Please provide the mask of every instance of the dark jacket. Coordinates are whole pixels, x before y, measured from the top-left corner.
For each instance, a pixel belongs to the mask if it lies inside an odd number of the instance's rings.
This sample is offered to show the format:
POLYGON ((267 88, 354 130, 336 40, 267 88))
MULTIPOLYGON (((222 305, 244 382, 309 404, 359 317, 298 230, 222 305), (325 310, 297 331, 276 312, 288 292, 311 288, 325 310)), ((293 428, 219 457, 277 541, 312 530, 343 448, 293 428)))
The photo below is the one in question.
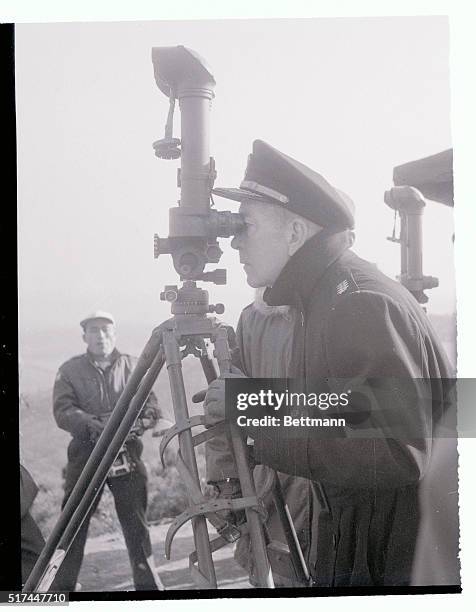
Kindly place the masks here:
POLYGON ((22 519, 30 509, 38 493, 38 487, 30 474, 23 465, 20 464, 20 507, 21 511, 20 515, 22 519))
POLYGON ((334 379, 377 380, 379 409, 368 412, 367 403, 357 401, 348 417, 348 426, 343 430, 315 427, 250 429, 258 460, 280 471, 306 477, 318 482, 321 495, 319 525, 313 544, 314 555, 310 569, 318 585, 329 586, 368 585, 404 585, 409 583, 419 522, 418 483, 425 473, 431 453, 432 432, 443 411, 446 390, 439 379, 452 376, 447 360, 425 313, 407 290, 378 271, 376 267, 348 251, 346 233, 324 234, 325 230, 305 244, 288 262, 274 286, 265 292, 265 301, 271 305, 291 304, 300 311, 293 338, 293 383, 306 393, 333 390, 334 379))

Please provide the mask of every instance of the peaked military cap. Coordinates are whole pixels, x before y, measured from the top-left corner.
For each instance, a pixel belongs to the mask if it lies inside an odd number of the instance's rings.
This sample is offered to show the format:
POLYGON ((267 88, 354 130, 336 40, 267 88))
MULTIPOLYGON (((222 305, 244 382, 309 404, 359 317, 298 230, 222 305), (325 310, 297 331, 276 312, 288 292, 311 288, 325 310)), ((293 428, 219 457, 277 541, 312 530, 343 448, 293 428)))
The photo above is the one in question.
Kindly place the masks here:
POLYGON ((347 228, 354 228, 353 204, 349 197, 333 187, 319 174, 303 164, 284 154, 263 141, 255 140, 253 144, 253 152, 249 156, 244 179, 238 188, 213 188, 213 194, 229 199, 238 201, 247 200, 277 204, 324 227, 347 228))

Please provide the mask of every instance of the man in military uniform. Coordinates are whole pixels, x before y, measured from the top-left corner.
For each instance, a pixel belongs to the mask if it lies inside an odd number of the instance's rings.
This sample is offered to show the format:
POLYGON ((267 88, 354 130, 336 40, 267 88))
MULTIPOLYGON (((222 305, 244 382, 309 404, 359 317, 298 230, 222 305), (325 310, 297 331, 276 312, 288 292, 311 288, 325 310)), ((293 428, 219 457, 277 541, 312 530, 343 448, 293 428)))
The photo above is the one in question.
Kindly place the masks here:
MULTIPOLYGON (((61 366, 55 381, 53 396, 54 417, 59 427, 69 432, 73 436, 68 448, 68 461, 65 480, 65 492, 62 507, 64 507, 136 363, 136 358, 119 352, 115 347, 116 341, 115 321, 111 314, 97 310, 80 322, 83 332, 83 339, 87 346, 86 353, 72 358, 61 366)), ((159 416, 157 400, 152 391, 143 409, 136 426, 129 437, 110 471, 106 482, 113 496, 117 513, 123 532, 130 560, 136 590, 162 590, 163 586, 155 569, 146 516, 147 498, 147 472, 141 456, 143 446, 140 437, 144 430, 154 426, 159 416)), ((90 520, 100 500, 101 492, 96 498, 53 582, 52 591, 74 591, 82 560, 90 520)))
MULTIPOLYGON (((419 523, 418 487, 430 464, 433 428, 444 414, 446 394, 443 380, 452 376, 447 359, 423 310, 407 290, 349 251, 348 231, 355 223, 346 199, 319 174, 263 142, 255 141, 240 189, 215 189, 214 194, 241 202, 240 210, 246 228, 232 240, 232 247, 238 250, 250 286, 267 286, 263 299, 270 305, 291 305, 298 313, 294 327, 290 378, 301 392, 334 392, 339 384, 355 394, 347 411, 347 428, 325 428, 243 427, 243 433, 254 439, 254 459, 279 471, 315 481, 319 495, 317 528, 312 532, 310 567, 315 586, 377 586, 406 585, 410 583, 419 523)), ((219 419, 224 417, 224 382, 218 379, 210 385, 205 401, 205 411, 219 419)), ((457 565, 458 545, 455 541, 453 565, 457 565)))

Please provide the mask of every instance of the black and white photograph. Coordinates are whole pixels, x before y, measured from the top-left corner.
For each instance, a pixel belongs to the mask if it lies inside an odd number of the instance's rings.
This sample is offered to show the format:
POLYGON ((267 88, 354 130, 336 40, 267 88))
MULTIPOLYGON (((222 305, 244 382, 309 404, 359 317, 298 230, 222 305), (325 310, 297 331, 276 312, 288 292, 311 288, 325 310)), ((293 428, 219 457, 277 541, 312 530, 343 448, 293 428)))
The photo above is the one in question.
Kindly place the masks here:
POLYGON ((461 593, 460 516, 455 380, 461 374, 457 342, 457 283, 455 211, 459 205, 452 167, 459 151, 453 146, 449 16, 442 15, 83 21, 14 24, 18 250, 18 365, 21 532, 21 587, 25 593, 68 593, 71 601, 101 599, 102 594, 144 599, 171 599, 184 592, 201 597, 285 596, 450 594, 449 603, 461 593))

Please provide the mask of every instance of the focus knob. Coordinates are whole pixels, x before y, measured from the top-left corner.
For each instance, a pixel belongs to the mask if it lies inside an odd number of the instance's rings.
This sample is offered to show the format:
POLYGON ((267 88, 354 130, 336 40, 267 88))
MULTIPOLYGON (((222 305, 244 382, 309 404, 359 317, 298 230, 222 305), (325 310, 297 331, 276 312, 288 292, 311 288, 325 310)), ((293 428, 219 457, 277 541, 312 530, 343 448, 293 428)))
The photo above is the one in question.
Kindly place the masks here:
POLYGON ((162 254, 171 253, 171 245, 168 238, 164 239, 159 237, 158 234, 154 234, 154 258, 158 258, 162 254))
POLYGON ((160 293, 160 300, 163 301, 167 301, 172 303, 176 301, 178 296, 178 290, 177 286, 166 286, 163 292, 160 293))

